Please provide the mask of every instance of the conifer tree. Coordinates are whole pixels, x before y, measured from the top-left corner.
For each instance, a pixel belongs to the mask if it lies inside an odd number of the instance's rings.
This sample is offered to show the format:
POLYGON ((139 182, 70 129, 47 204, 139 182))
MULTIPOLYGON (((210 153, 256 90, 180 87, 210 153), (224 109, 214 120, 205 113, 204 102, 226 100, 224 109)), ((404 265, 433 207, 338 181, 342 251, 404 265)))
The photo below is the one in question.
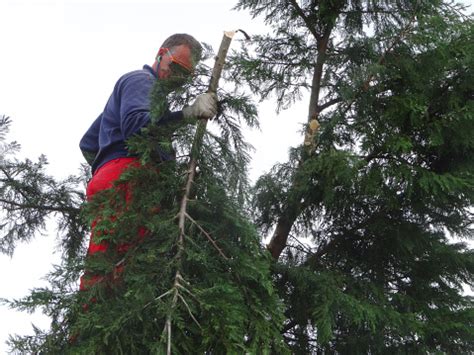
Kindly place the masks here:
POLYGON ((73 258, 81 253, 81 243, 84 234, 87 229, 80 216, 80 207, 84 200, 84 187, 88 177, 85 166, 81 166, 82 173, 77 176, 71 176, 62 181, 58 181, 46 173, 47 160, 45 156, 41 155, 36 162, 26 159, 22 161, 14 157, 20 151, 20 143, 6 141, 11 123, 11 119, 4 115, 0 117, 0 205, 2 209, 0 228, 0 252, 11 256, 18 242, 27 242, 37 235, 46 231, 46 223, 49 218, 56 218, 57 230, 60 237, 60 244, 68 255, 64 256, 73 258))
POLYGON ((286 324, 281 331, 294 353, 369 353, 430 352, 465 353, 473 349, 473 319, 472 298, 464 295, 462 285, 473 285, 473 252, 464 242, 455 242, 454 237, 466 240, 472 237, 473 167, 474 148, 473 73, 474 44, 472 18, 462 14, 460 6, 444 1, 268 1, 240 0, 236 8, 249 10, 254 17, 261 16, 271 28, 270 34, 253 37, 253 46, 246 45, 234 58, 232 79, 246 85, 263 100, 275 96, 278 111, 300 103, 302 97, 309 97, 309 108, 300 146, 291 148, 288 161, 277 165, 258 179, 254 191, 254 220, 263 235, 272 233, 268 248, 275 259, 275 281, 285 305, 286 324))
MULTIPOLYGON (((3 209, 21 223, 8 224, 2 219, 2 251, 12 252, 15 243, 32 237, 49 214, 60 214, 62 240, 68 241, 64 262, 49 275, 51 286, 9 304, 28 311, 40 307, 52 318, 52 329, 27 337, 11 337, 12 347, 26 353, 165 353, 170 343, 172 353, 436 353, 469 353, 474 347, 472 298, 462 294, 463 285, 473 286, 474 252, 464 243, 453 240, 472 238, 473 162, 473 18, 463 15, 459 6, 443 1, 295 1, 239 0, 237 9, 250 11, 254 16, 263 16, 272 29, 271 34, 253 37, 253 44, 234 54, 228 73, 228 82, 242 86, 234 91, 219 90, 220 112, 213 129, 205 131, 188 211, 184 244, 180 244, 177 216, 197 126, 190 124, 164 131, 151 126, 130 142, 130 149, 139 153, 147 169, 133 169, 117 183, 135 184, 133 204, 125 206, 125 196, 110 190, 78 211, 84 197, 76 193, 80 179, 58 183, 44 174, 44 160, 35 163, 3 159, 0 196, 3 209), (275 95, 278 111, 304 102, 309 108, 300 146, 291 148, 288 162, 276 165, 249 190, 246 174, 249 152, 240 130, 240 124, 257 125, 257 112, 242 90, 248 87, 263 100, 275 95), (90 221, 100 215, 104 236, 112 245, 128 241, 132 247, 119 258, 113 247, 103 257, 85 260, 80 246, 90 221), (110 276, 88 292, 77 293, 74 284, 84 268, 110 276), (157 162, 153 153, 157 143, 164 149, 176 147, 177 160, 165 164, 157 162), (273 233, 266 253, 257 239, 273 233), (145 226, 150 234, 137 243, 137 230, 145 226), (307 91, 310 102, 301 101, 307 91)), ((206 90, 208 70, 202 66, 199 76, 180 91, 169 93, 167 103, 159 99, 167 89, 156 85, 153 102, 154 118, 167 108, 181 107, 195 95, 206 90)), ((14 149, 14 145, 2 145, 2 151, 14 149)))
MULTIPOLYGON (((45 332, 35 328, 35 335, 11 337, 10 344, 18 351, 32 353, 74 354, 109 353, 145 354, 150 353, 226 353, 268 351, 273 350, 284 353, 286 349, 280 330, 284 319, 283 304, 274 290, 270 268, 271 258, 260 244, 257 232, 243 209, 248 200, 247 166, 250 146, 242 139, 240 124, 256 125, 256 109, 247 96, 219 89, 220 111, 210 131, 192 122, 179 126, 158 126, 153 123, 129 141, 129 149, 141 157, 142 167, 131 169, 121 176, 115 187, 103 192, 83 206, 82 216, 87 226, 96 221, 95 232, 110 245, 106 252, 84 258, 84 254, 68 254, 69 259, 48 276, 52 287, 35 290, 27 297, 9 302, 11 306, 21 310, 31 310, 41 307, 52 319, 51 329, 45 332), (85 269, 90 274, 103 275, 103 279, 87 291, 75 292, 74 285, 80 271, 85 269), (155 153, 157 146, 166 151, 175 148, 177 157, 175 161, 160 162, 155 153), (123 192, 123 183, 132 186, 132 199, 128 200, 123 192), (143 240, 137 237, 143 228, 147 231, 143 240), (124 244, 130 246, 124 254, 118 251, 124 244), (191 172, 190 161, 198 167, 191 172)), ((157 81, 152 93, 152 115, 156 122, 166 110, 179 108, 207 89, 209 67, 197 67, 198 76, 178 90, 171 91, 167 81, 157 81)), ((11 200, 4 203, 11 209, 11 200)))

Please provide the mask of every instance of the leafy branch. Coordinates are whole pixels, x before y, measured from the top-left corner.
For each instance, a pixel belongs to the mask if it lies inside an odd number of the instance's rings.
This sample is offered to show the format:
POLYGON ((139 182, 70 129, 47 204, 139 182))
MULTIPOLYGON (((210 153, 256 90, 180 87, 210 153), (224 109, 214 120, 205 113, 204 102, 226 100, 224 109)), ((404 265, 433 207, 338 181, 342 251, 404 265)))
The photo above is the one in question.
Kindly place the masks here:
MULTIPOLYGON (((191 197, 193 184, 195 179, 200 149, 202 144, 208 119, 200 119, 191 149, 191 159, 189 163, 183 197, 182 197, 179 211, 177 216, 179 232, 177 240, 177 246, 178 250, 176 256, 177 266, 172 289, 170 290, 173 295, 170 310, 167 317, 164 331, 167 338, 167 354, 171 355, 172 331, 172 313, 180 299, 185 305, 193 320, 199 325, 192 313, 184 298, 180 295, 179 290, 181 284, 184 280, 181 274, 180 267, 182 256, 184 252, 184 242, 186 234, 186 219, 197 225, 201 232, 210 240, 213 245, 226 260, 227 258, 208 233, 191 218, 188 212, 188 203, 191 197)), ((209 93, 217 93, 218 84, 232 38, 235 32, 225 32, 217 55, 208 90, 209 93)))
MULTIPOLYGON (((313 76, 313 83, 311 92, 309 113, 308 118, 308 129, 305 138, 304 146, 306 147, 306 154, 303 154, 302 159, 299 163, 300 167, 312 151, 316 150, 315 141, 319 128, 318 117, 321 110, 343 101, 342 99, 337 98, 329 101, 321 105, 319 103, 319 97, 321 89, 321 80, 323 73, 323 68, 326 57, 327 46, 332 27, 328 26, 325 33, 318 39, 318 57, 313 76)), ((296 220, 303 206, 300 198, 294 198, 287 202, 287 207, 282 213, 278 220, 276 228, 267 247, 274 258, 278 259, 282 252, 286 246, 287 240, 293 224, 296 220)), ((405 36, 409 33, 416 18, 416 14, 414 14, 407 24, 401 30, 398 35, 390 45, 380 56, 377 62, 378 65, 383 65, 386 57, 405 36)), ((373 79, 375 74, 371 73, 360 87, 358 93, 368 91, 370 83, 373 79)), ((356 94, 347 104, 342 114, 335 117, 344 117, 356 100, 359 94, 356 94)), ((298 171, 297 171, 290 191, 295 189, 299 182, 300 184, 298 171)))

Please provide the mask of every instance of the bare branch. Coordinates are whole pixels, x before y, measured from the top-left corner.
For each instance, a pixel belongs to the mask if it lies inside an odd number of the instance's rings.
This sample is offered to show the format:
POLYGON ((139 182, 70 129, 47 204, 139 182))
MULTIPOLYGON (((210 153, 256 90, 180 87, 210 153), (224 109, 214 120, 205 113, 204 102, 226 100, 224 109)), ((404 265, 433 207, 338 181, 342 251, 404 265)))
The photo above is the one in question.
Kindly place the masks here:
POLYGON ((229 260, 229 259, 218 246, 217 244, 209 234, 193 219, 190 215, 186 213, 186 218, 188 218, 194 225, 198 227, 198 228, 208 239, 214 247, 224 259, 229 260))
POLYGON ((338 103, 343 101, 342 98, 336 98, 331 100, 330 100, 326 102, 323 104, 319 105, 318 109, 320 113, 321 112, 326 109, 338 103))
POLYGON ((189 306, 183 297, 178 293, 177 294, 179 298, 185 305, 187 309, 189 314, 193 320, 198 326, 200 328, 201 328, 200 324, 194 316, 189 306))

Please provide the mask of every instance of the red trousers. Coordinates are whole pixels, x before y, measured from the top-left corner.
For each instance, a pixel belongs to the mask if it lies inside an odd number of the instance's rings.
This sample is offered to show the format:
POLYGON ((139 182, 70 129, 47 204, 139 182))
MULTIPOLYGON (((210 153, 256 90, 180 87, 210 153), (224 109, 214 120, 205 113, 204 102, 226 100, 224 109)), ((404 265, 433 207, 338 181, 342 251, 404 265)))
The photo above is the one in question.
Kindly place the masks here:
MULTIPOLYGON (((108 162, 102 166, 97 170, 88 184, 86 192, 87 200, 90 201, 96 193, 114 187, 114 182, 119 179, 122 173, 130 166, 139 166, 138 158, 127 157, 114 159, 108 162)), ((94 231, 98 220, 93 220, 91 227, 91 235, 87 255, 89 256, 101 252, 105 252, 109 246, 107 241, 97 241, 98 234, 94 231)), ((80 284, 80 290, 86 290, 98 282, 102 281, 105 277, 105 275, 92 275, 87 272, 81 277, 80 284)), ((126 202, 130 202, 131 196, 130 186, 126 184, 120 185, 120 191, 125 193, 126 202)), ((128 249, 129 245, 125 244, 117 246, 118 252, 124 252, 128 249)), ((138 232, 140 238, 144 236, 145 232, 144 228, 138 232)))

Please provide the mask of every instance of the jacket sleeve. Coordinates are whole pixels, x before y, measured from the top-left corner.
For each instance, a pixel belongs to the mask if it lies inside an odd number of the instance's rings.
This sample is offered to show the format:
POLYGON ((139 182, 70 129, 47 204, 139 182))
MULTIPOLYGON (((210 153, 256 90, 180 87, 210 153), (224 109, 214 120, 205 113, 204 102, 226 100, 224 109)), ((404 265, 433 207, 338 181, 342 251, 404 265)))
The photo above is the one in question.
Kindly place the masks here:
MULTIPOLYGON (((153 85, 155 81, 148 74, 139 74, 128 77, 123 83, 121 88, 119 88, 120 99, 120 127, 124 141, 134 134, 139 132, 139 130, 147 125, 151 122, 150 115, 150 96, 153 85)), ((158 125, 166 124, 182 120, 183 116, 181 111, 169 112, 158 120, 158 125)))

